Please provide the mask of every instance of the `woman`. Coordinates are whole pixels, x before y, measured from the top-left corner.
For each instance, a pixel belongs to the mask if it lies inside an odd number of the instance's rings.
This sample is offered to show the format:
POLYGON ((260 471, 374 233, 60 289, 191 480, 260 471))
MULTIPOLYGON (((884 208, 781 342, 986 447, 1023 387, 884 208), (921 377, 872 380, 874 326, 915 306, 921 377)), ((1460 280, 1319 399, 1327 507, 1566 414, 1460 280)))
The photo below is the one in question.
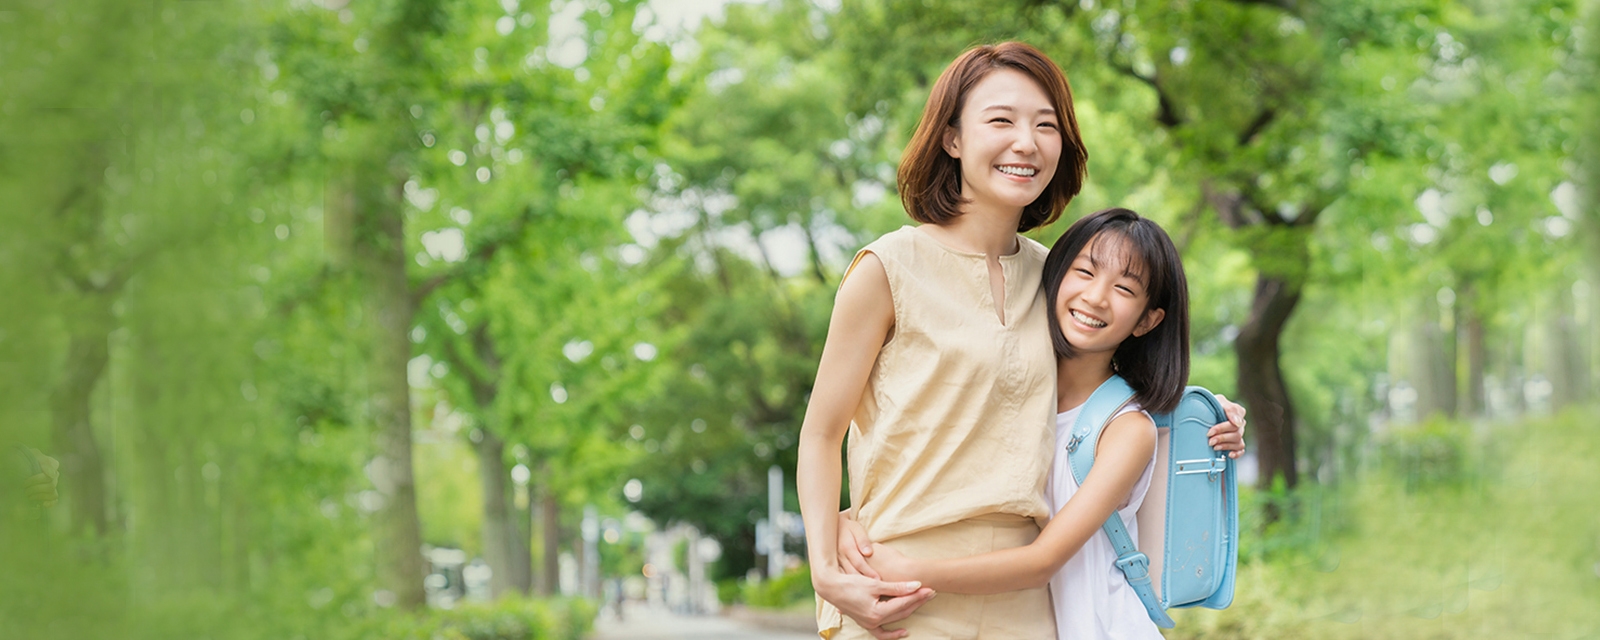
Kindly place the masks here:
POLYGON ((814 586, 820 598, 819 629, 824 638, 960 637, 1054 638, 1052 609, 1044 587, 983 596, 947 594, 939 598, 914 583, 889 584, 842 570, 835 543, 839 536, 840 446, 849 431, 850 495, 854 516, 869 537, 908 555, 931 558, 964 556, 1029 544, 1050 514, 1042 493, 1053 450, 1055 362, 1040 283, 1046 249, 1017 233, 1052 223, 1081 188, 1087 161, 1066 80, 1055 64, 1028 44, 1007 43, 972 48, 952 63, 938 79, 899 170, 898 185, 908 215, 924 224, 889 233, 861 250, 842 281, 800 438, 798 481, 814 586), (899 620, 905 627, 886 631, 882 625, 899 620))

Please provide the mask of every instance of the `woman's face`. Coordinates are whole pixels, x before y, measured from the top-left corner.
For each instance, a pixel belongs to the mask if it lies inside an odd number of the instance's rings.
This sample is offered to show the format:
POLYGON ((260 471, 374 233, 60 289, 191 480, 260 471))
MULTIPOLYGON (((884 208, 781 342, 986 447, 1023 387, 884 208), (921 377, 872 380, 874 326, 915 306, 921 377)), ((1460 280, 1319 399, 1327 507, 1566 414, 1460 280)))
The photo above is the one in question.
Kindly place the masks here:
POLYGON ((1146 310, 1149 299, 1142 276, 1128 271, 1130 249, 1124 241, 1098 236, 1086 245, 1074 259, 1057 292, 1055 313, 1060 327, 1069 344, 1081 352, 1114 352, 1119 345, 1131 336, 1143 335, 1154 328, 1164 318, 1164 309, 1146 310))
POLYGON ((947 131, 944 147, 947 153, 960 161, 962 176, 962 195, 978 208, 1020 209, 1035 201, 1052 179, 1061 153, 1062 143, 1058 116, 1043 88, 1029 76, 1013 69, 1005 68, 988 73, 969 93, 963 105, 958 127, 947 131))

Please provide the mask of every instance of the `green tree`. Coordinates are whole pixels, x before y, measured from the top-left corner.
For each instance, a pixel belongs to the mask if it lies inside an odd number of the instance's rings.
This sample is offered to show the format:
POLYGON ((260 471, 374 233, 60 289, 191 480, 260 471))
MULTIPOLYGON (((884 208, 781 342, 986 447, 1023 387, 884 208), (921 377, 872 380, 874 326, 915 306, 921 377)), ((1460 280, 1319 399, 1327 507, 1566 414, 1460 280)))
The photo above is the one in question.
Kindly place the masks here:
POLYGON ((695 54, 683 64, 684 103, 672 116, 650 184, 650 205, 628 221, 637 241, 651 252, 643 270, 658 275, 659 323, 675 328, 659 393, 638 403, 637 422, 624 445, 643 452, 633 470, 644 486, 639 508, 657 520, 687 522, 722 541, 724 550, 717 569, 720 576, 740 576, 754 564, 754 525, 765 516, 767 469, 775 464, 793 479, 796 440, 840 268, 866 236, 892 228, 899 213, 884 197, 894 169, 879 153, 883 113, 849 114, 840 72, 850 65, 830 43, 828 15, 806 2, 784 2, 766 6, 729 5, 721 23, 703 25, 695 34, 695 54))

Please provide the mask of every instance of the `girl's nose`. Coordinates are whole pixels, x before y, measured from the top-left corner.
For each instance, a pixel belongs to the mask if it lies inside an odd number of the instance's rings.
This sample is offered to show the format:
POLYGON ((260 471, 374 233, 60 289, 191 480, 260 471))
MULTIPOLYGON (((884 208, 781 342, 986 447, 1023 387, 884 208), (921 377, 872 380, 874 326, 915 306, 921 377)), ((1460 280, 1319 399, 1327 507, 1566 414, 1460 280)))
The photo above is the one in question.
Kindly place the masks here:
POLYGON ((1109 295, 1109 283, 1104 283, 1096 282, 1085 289, 1081 296, 1086 303, 1092 306, 1099 307, 1103 306, 1109 295))

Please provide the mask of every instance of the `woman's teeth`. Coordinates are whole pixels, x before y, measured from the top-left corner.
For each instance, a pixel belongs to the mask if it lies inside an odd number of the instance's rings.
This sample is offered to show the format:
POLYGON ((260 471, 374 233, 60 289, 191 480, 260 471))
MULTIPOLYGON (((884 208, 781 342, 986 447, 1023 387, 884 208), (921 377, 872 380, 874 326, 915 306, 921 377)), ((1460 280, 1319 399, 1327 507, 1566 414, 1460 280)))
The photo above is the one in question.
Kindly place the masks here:
POLYGON ((1072 317, 1081 323, 1094 328, 1103 328, 1107 324, 1105 322, 1092 318, 1074 310, 1070 312, 1072 317))
POLYGON ((999 171, 1012 175, 1023 177, 1031 177, 1035 175, 1037 170, 1032 168, 1005 166, 998 166, 999 171))

